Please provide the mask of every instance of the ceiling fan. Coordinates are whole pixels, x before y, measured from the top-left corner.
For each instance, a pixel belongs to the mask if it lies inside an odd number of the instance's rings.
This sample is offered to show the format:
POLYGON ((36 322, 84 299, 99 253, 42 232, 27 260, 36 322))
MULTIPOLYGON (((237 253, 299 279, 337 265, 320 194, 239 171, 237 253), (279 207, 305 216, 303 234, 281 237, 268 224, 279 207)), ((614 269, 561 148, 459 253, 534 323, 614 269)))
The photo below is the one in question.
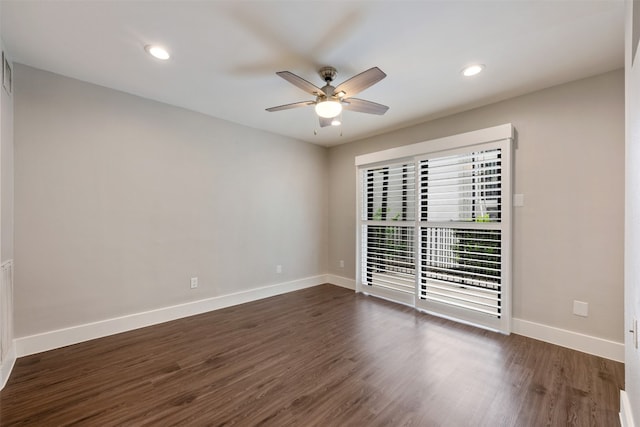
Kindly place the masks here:
POLYGON ((389 107, 381 104, 352 97, 385 78, 386 74, 377 67, 371 68, 349 79, 335 87, 331 85, 337 73, 336 68, 328 66, 320 69, 319 73, 326 85, 320 88, 300 77, 288 71, 281 71, 276 74, 306 92, 316 97, 316 100, 304 101, 267 108, 266 111, 273 112, 306 106, 315 105, 315 110, 319 117, 321 127, 341 124, 338 117, 343 109, 356 112, 383 115, 389 107))

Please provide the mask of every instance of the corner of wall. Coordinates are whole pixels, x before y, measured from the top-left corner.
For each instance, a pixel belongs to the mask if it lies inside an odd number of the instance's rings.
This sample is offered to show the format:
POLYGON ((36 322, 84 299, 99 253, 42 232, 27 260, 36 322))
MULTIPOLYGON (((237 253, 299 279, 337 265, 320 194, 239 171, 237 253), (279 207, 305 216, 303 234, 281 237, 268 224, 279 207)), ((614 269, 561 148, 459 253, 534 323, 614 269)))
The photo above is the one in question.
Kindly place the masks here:
MULTIPOLYGON (((1 265, 0 282, 0 305, 4 316, 0 325, 0 390, 4 387, 8 380, 16 360, 16 348, 14 339, 13 282, 13 148, 14 141, 13 130, 13 77, 10 72, 6 78, 5 71, 5 60, 11 72, 12 65, 6 55, 4 43, 0 37, 0 49, 2 53, 0 64, 2 68, 0 83, 0 261, 5 260, 1 265)), ((0 3, 0 16, 2 7, 0 3)))
POLYGON ((355 291, 356 287, 356 280, 332 274, 327 274, 327 282, 333 285, 338 286, 355 291))
POLYGON ((16 361, 15 341, 13 342, 9 349, 0 366, 0 390, 2 390, 6 384, 9 378, 16 361))
POLYGON ((631 409, 631 404, 627 394, 624 390, 620 390, 620 411, 619 415, 621 424, 621 427, 635 427, 635 425, 631 409))

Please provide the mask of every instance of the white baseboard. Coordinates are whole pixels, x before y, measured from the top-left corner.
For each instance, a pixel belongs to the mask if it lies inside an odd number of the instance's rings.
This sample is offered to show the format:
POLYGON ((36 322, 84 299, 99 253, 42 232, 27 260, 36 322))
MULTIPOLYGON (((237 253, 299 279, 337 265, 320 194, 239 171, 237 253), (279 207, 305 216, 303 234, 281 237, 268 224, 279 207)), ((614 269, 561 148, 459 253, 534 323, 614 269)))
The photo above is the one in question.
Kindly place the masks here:
POLYGON ((8 380, 14 365, 16 361, 16 347, 15 342, 10 348, 7 353, 6 358, 0 366, 0 390, 2 390, 6 384, 8 380))
POLYGON ((344 277, 331 274, 327 274, 327 283, 338 286, 353 290, 355 291, 356 287, 356 283, 354 279, 344 277))
MULTIPOLYGON (((42 333, 15 339, 12 350, 13 360, 2 365, 0 373, 0 380, 6 380, 4 373, 9 373, 16 357, 21 357, 139 328, 157 324, 286 293, 328 283, 355 291, 355 280, 331 274, 310 277, 292 281, 186 303, 110 319, 42 333)), ((578 333, 520 319, 514 318, 512 324, 512 332, 624 363, 624 344, 578 333)))
MULTIPOLYGON (((517 318, 512 318, 512 332, 521 335, 569 348, 624 363, 624 343, 612 341, 550 326, 517 318)), ((327 274, 327 282, 331 284, 353 290, 357 289, 355 280, 332 274, 327 274)))
POLYGON ((18 338, 14 340, 16 356, 21 357, 123 332, 224 308, 319 285, 329 282, 326 274, 297 280, 200 300, 153 310, 90 323, 18 338))
POLYGON ((616 342, 550 326, 521 319, 512 318, 512 332, 521 335, 598 356, 612 360, 624 363, 624 343, 616 342))
POLYGON ((627 393, 623 390, 621 390, 620 395, 620 411, 619 415, 620 417, 621 427, 635 427, 633 416, 631 410, 631 404, 628 397, 627 393))
MULTIPOLYGON (((547 342, 591 354, 624 363, 624 344, 617 342, 587 335, 542 324, 516 318, 512 318, 512 332, 521 335, 547 342)), ((347 278, 337 275, 327 274, 327 282, 334 285, 354 290, 356 289, 356 283, 354 279, 347 278)))

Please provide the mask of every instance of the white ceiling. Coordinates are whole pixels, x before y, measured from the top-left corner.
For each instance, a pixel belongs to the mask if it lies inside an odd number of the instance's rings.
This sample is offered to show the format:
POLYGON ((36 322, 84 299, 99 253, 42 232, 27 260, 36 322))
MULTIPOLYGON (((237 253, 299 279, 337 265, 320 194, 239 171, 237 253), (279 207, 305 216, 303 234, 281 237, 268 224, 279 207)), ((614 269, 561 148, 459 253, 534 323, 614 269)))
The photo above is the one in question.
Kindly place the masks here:
POLYGON ((236 123, 327 146, 344 143, 554 85, 623 67, 624 27, 624 1, 616 1, 309 1, 122 1, 1 0, 1 34, 10 60, 196 111, 236 123), (313 98, 274 74, 286 69, 322 87, 317 70, 326 64, 338 68, 335 84, 376 65, 389 76, 357 96, 391 107, 384 117, 345 111, 343 127, 319 129, 313 107, 269 113, 264 108, 313 98), (165 45, 173 57, 164 63, 147 55, 142 48, 151 42, 165 45), (472 78, 464 78, 459 71, 469 63, 486 63, 486 71, 472 78))

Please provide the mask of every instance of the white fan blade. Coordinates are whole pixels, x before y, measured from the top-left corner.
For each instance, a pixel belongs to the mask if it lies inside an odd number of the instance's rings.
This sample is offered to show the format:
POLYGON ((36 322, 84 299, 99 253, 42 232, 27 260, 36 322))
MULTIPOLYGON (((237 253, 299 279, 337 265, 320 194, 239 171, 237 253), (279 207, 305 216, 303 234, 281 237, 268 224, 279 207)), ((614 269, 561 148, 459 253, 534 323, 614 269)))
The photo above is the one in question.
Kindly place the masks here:
POLYGON ((349 97, 353 96, 376 83, 386 77, 385 73, 377 67, 373 67, 347 80, 336 87, 334 93, 338 94, 338 93, 342 92, 346 93, 345 97, 349 97))
POLYGON ((381 115, 385 114, 389 107, 381 104, 356 98, 349 98, 343 100, 343 108, 346 110, 357 112, 372 114, 381 115))
POLYGON ((325 93, 321 89, 304 79, 288 71, 279 71, 281 72, 276 72, 276 74, 299 88, 312 95, 317 96, 325 96, 325 93))
POLYGON ((272 107, 266 109, 266 111, 273 112, 285 110, 295 108, 302 107, 315 104, 315 101, 301 101, 303 102, 299 102, 288 104, 272 107))

